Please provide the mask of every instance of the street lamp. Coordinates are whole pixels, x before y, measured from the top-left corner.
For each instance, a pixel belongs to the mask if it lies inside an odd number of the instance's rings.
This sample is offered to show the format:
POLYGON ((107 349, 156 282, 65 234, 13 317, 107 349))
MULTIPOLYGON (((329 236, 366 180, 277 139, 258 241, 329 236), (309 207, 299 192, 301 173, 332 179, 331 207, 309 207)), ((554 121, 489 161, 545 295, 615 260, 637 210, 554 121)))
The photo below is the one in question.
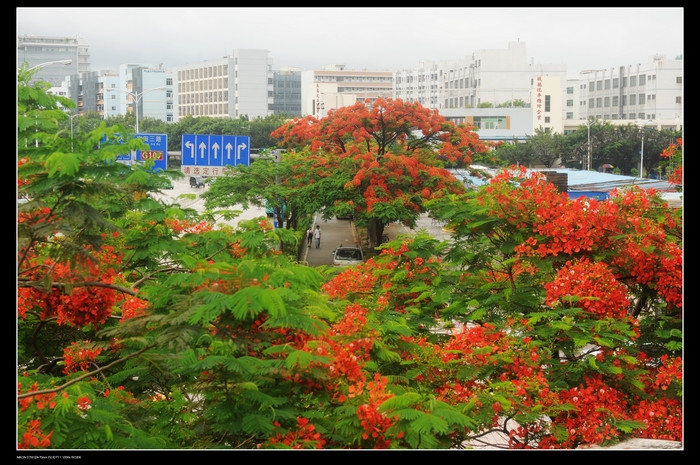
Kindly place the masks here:
POLYGON ((70 131, 71 147, 71 151, 72 153, 74 151, 73 146, 73 118, 80 115, 80 114, 75 113, 77 114, 68 115, 70 119, 70 131))
MULTIPOLYGON (((67 66, 72 64, 72 59, 67 59, 69 60, 60 60, 41 63, 30 68, 26 71, 31 71, 37 69, 38 69, 55 64, 63 64, 67 66)), ((18 70, 20 69, 19 67, 18 70)))
POLYGON ((587 168, 589 171, 591 170, 592 160, 591 139, 590 138, 590 128, 594 121, 592 120, 587 119, 585 123, 587 127, 587 132, 588 136, 587 141, 587 168))
POLYGON ((640 162, 640 168, 639 172, 640 178, 643 178, 643 167, 644 145, 644 130, 647 123, 648 122, 653 124, 653 120, 647 120, 645 121, 638 121, 637 123, 641 130, 641 139, 640 162))
MULTIPOLYGON (((27 73, 36 70, 40 69, 44 67, 56 64, 63 64, 67 66, 72 64, 72 59, 66 60, 60 60, 52 61, 41 63, 25 70, 22 70, 22 68, 17 68, 17 72, 23 71, 27 73)), ((35 146, 38 147, 38 139, 35 138, 35 146)), ((38 132, 38 129, 35 131, 38 132)), ((26 140, 25 143, 26 145, 26 140)))
POLYGON ((136 124, 135 128, 137 135, 139 132, 139 102, 141 98, 145 93, 157 90, 162 90, 168 88, 165 86, 160 86, 162 87, 153 88, 145 90, 139 93, 130 92, 122 89, 109 89, 125 93, 131 96, 134 101, 135 108, 134 111, 136 119, 136 124))

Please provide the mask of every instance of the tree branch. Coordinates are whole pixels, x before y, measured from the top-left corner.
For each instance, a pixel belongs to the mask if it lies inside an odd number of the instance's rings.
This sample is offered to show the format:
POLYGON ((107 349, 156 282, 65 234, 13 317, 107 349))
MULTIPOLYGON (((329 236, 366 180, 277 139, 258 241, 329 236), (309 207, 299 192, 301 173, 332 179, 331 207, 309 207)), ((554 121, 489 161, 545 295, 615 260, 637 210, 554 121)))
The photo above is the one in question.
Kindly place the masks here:
MULTIPOLYGON (((137 291, 117 285, 95 281, 87 281, 85 282, 80 282, 70 283, 70 286, 75 287, 100 287, 113 289, 129 295, 135 296, 137 295, 137 291)), ((30 281, 27 279, 20 279, 19 287, 37 287, 34 285, 40 283, 36 281, 30 281)), ((53 282, 50 287, 60 288, 68 286, 68 284, 53 282)))
POLYGON ((89 378, 99 373, 140 354, 151 348, 155 347, 155 344, 143 348, 138 351, 128 355, 94 371, 86 373, 55 388, 29 392, 22 394, 18 394, 17 398, 20 399, 37 395, 47 394, 61 391, 67 387, 84 379, 89 378))

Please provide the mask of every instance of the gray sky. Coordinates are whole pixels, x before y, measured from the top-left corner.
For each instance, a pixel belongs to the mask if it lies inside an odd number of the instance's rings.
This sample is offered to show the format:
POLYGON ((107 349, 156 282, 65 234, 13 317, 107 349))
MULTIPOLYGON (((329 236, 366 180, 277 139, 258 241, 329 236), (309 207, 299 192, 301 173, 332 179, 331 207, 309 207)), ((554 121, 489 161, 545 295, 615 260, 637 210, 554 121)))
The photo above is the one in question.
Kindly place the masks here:
POLYGON ((17 34, 80 37, 89 45, 93 70, 116 69, 124 62, 154 65, 161 63, 167 68, 194 62, 219 59, 237 49, 269 49, 274 71, 288 65, 305 69, 318 69, 327 64, 344 64, 350 70, 394 71, 415 67, 422 61, 459 60, 481 49, 505 49, 512 40, 525 42, 529 61, 542 64, 566 64, 569 77, 576 77, 581 70, 650 62, 652 55, 661 54, 671 59, 683 53, 684 8, 680 7, 658 8, 535 8, 403 8, 381 7, 335 8, 175 8, 155 7, 145 8, 17 7, 17 34))

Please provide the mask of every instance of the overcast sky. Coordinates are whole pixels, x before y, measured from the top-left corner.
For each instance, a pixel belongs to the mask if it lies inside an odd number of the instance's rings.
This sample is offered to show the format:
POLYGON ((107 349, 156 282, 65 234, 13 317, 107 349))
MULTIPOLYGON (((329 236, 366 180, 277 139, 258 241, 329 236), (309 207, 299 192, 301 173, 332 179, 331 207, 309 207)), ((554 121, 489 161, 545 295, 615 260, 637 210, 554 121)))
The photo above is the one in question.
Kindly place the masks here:
POLYGON ((80 37, 90 48, 92 70, 115 69, 122 63, 149 65, 163 64, 166 69, 190 63, 217 59, 231 54, 234 49, 267 49, 271 54, 273 71, 289 66, 316 70, 328 64, 344 64, 350 70, 394 71, 415 67, 422 61, 458 60, 484 49, 506 49, 510 41, 526 42, 528 61, 538 64, 566 64, 568 77, 577 77, 578 71, 649 62, 656 53, 671 59, 683 53, 684 8, 680 7, 658 8, 619 7, 615 8, 405 8, 383 7, 333 8, 158 8, 17 7, 17 34, 71 37, 80 37))

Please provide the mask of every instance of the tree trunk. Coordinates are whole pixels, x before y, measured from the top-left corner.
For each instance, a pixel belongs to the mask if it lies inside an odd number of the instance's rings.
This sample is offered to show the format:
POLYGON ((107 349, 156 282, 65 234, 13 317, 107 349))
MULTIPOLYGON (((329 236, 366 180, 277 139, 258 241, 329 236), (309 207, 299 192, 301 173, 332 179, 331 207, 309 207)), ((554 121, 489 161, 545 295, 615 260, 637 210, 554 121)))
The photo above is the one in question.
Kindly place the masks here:
POLYGON ((378 220, 374 219, 370 219, 368 222, 367 231, 369 246, 370 249, 373 249, 377 246, 383 242, 383 236, 385 227, 384 223, 378 220))

